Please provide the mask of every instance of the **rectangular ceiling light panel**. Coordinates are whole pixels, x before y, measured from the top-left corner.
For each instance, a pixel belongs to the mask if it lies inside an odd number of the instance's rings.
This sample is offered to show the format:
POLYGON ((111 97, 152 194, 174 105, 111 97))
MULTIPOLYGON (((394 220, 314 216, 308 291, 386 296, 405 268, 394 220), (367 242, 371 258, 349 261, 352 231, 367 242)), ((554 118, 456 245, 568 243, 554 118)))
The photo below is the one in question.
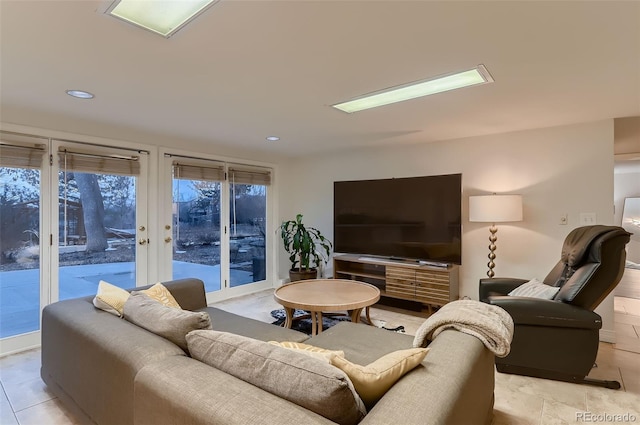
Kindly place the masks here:
POLYGON ((116 0, 107 8, 106 13, 110 15, 168 38, 208 8, 220 0, 116 0))
POLYGON ((466 87, 494 82, 494 80, 483 65, 478 65, 477 67, 464 71, 428 79, 399 86, 366 95, 349 101, 332 105, 334 107, 345 112, 350 113, 385 105, 429 95, 466 87))

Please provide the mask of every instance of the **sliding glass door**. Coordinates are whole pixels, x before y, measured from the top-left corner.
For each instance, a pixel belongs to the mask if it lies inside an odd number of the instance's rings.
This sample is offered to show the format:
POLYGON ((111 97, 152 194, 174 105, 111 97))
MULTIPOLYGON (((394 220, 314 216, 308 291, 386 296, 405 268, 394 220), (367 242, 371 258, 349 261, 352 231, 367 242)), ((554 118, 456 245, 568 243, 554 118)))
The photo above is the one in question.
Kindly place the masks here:
POLYGON ((0 257, 0 338, 6 338, 38 331, 40 322, 41 296, 41 235, 43 235, 41 223, 42 175, 42 160, 46 150, 48 140, 2 132, 0 144, 0 257))
POLYGON ((270 182, 270 174, 264 171, 239 168, 238 166, 230 166, 229 171, 229 182, 230 192, 229 196, 230 226, 229 254, 230 264, 230 286, 235 287, 265 280, 266 276, 266 270, 267 188, 270 182))

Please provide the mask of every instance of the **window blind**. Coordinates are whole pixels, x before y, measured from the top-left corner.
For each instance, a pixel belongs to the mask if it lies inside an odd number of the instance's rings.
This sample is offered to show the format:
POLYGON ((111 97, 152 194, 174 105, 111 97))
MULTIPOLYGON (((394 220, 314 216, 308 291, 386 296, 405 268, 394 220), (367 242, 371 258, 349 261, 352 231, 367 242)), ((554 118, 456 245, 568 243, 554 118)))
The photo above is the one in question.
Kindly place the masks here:
POLYGON ((0 166, 4 167, 23 168, 30 168, 34 169, 41 168, 42 164, 42 159, 46 152, 46 144, 42 143, 48 139, 39 137, 7 132, 0 132, 0 166))
POLYGON ((177 179, 205 181, 224 181, 225 177, 224 172, 224 168, 222 164, 218 165, 215 162, 210 165, 203 165, 192 163, 185 163, 182 161, 173 161, 173 177, 177 179))
POLYGON ((104 174, 113 174, 133 176, 140 175, 140 162, 138 156, 128 156, 101 154, 86 152, 80 152, 68 150, 67 148, 61 147, 58 153, 59 159, 59 165, 61 170, 104 174))
POLYGON ((231 184, 241 184, 262 185, 267 186, 271 184, 271 170, 264 168, 253 167, 231 166, 229 169, 229 179, 231 184))

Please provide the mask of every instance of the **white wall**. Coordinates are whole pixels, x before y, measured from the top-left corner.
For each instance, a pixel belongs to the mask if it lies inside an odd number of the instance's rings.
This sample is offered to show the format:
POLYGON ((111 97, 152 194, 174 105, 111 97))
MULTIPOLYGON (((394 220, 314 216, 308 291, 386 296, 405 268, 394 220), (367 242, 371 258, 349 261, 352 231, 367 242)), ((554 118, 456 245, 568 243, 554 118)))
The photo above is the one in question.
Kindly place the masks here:
MULTIPOLYGON (((333 181, 463 173, 463 265, 460 271, 460 295, 478 299, 478 279, 485 277, 488 249, 488 224, 468 222, 468 195, 493 193, 522 193, 524 205, 524 222, 499 225, 497 247, 496 276, 533 277, 543 278, 559 259, 562 243, 567 233, 578 225, 580 212, 595 212, 598 224, 613 224, 613 119, 591 123, 414 145, 362 149, 293 160, 283 164, 280 171, 280 220, 289 219, 302 212, 306 224, 319 228, 328 238, 333 239, 333 181), (568 225, 559 225, 562 214, 568 214, 568 225)), ((611 296, 597 310, 603 316, 605 340, 613 337, 613 301, 611 296)), ((279 277, 286 277, 289 264, 281 251, 279 277)))

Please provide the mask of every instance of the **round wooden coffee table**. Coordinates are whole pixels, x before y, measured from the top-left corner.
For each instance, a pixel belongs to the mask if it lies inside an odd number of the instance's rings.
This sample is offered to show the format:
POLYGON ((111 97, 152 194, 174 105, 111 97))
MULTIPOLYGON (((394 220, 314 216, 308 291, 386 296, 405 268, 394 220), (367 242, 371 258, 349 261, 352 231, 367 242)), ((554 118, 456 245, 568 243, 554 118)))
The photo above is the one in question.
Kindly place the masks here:
POLYGON ((380 298, 380 290, 373 285, 353 280, 331 279, 313 279, 293 282, 276 289, 274 293, 275 300, 285 308, 286 316, 285 327, 291 328, 293 323, 293 314, 296 309, 309 311, 312 324, 312 336, 322 332, 322 312, 332 312, 347 311, 353 323, 358 323, 363 308, 367 308, 366 313, 368 322, 370 323, 368 307, 376 303, 380 298))

